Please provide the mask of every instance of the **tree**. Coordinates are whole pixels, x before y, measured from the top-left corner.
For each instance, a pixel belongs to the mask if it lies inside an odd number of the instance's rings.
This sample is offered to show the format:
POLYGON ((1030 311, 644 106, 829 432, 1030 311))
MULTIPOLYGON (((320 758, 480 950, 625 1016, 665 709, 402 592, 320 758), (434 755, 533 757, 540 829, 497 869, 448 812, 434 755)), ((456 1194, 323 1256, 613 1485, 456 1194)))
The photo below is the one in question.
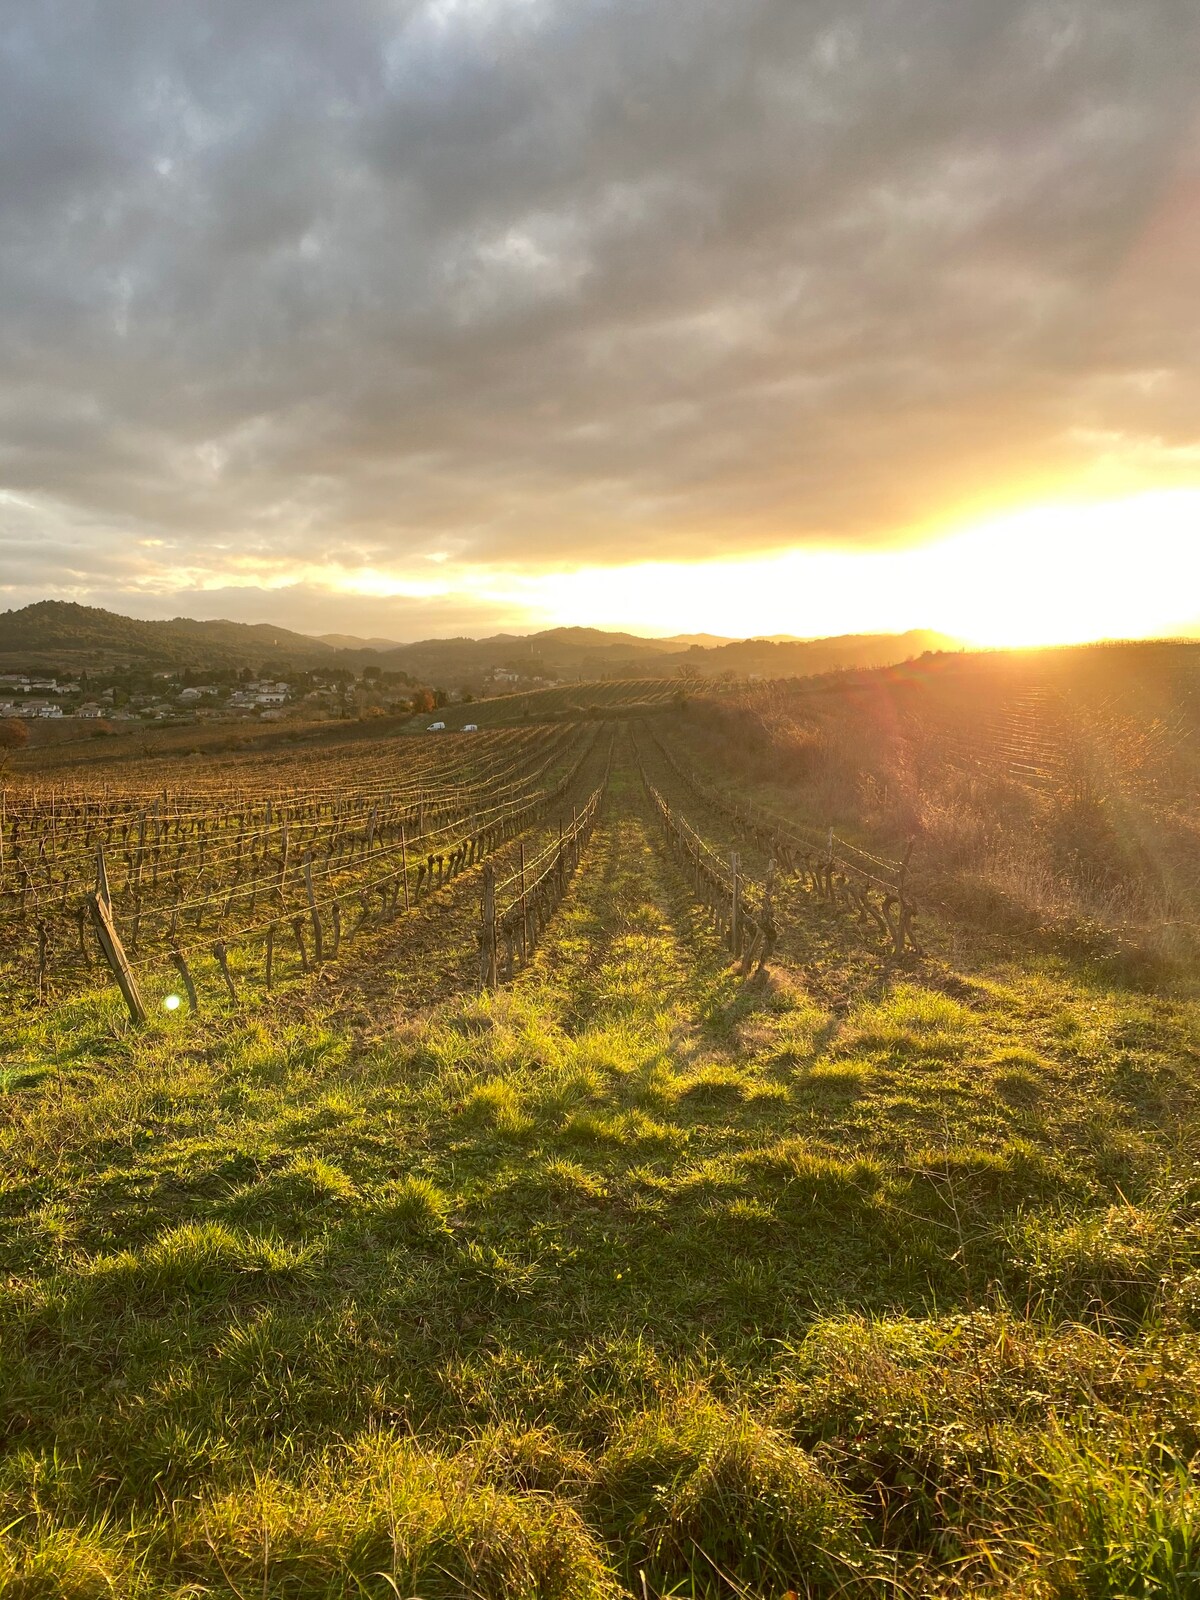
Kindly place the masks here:
POLYGON ((433 692, 427 688, 418 688, 412 698, 414 713, 425 714, 435 709, 435 702, 433 692))

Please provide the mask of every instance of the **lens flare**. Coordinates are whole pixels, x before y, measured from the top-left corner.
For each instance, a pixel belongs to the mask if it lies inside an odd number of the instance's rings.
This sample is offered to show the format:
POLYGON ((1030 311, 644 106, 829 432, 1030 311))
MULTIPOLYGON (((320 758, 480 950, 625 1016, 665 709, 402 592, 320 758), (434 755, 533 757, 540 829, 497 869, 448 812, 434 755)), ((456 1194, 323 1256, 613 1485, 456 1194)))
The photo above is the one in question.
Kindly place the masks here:
POLYGON ((181 1005, 181 999, 179 995, 175 993, 171 993, 166 996, 163 1001, 163 1007, 166 1011, 171 1012, 178 1010, 181 1005))

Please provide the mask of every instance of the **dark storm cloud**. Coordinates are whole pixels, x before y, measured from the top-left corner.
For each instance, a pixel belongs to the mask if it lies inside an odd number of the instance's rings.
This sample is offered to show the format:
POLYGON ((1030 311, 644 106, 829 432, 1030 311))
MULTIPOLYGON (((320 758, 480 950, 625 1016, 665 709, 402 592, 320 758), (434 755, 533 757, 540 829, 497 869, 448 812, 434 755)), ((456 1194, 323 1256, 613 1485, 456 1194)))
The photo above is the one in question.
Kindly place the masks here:
POLYGON ((0 33, 0 475, 16 506, 0 503, 0 579, 17 598, 41 580, 112 593, 173 568, 220 574, 232 553, 260 563, 400 567, 431 552, 504 565, 714 554, 810 541, 872 542, 991 486, 1075 471, 1105 440, 1168 452, 1197 442, 1200 350, 1190 288, 1200 257, 1196 12, 1192 0, 1081 0, 1009 6, 990 0, 434 0, 430 1, 182 0, 172 4, 49 0, 10 10, 0 33))

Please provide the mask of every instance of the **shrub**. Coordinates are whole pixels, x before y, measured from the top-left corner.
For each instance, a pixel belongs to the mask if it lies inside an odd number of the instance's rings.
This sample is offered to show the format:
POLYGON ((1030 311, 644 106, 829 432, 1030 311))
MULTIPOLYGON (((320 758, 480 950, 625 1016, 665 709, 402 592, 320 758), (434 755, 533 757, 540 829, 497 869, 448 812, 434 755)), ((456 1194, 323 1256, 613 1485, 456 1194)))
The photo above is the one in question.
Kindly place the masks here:
POLYGON ((385 1187, 373 1198, 372 1215, 372 1230, 405 1242, 432 1240, 447 1232, 447 1220, 452 1206, 449 1197, 431 1181, 414 1175, 409 1175, 385 1187))
POLYGON ((726 1410, 704 1392, 695 1391, 636 1418, 618 1433, 601 1460, 592 1502, 613 1539, 621 1541, 630 1573, 643 1570, 657 1593, 690 1584, 700 1593, 710 1593, 716 1573, 738 1592, 768 1593, 797 1588, 810 1595, 851 1596, 878 1592, 869 1577, 873 1558, 863 1525, 852 1503, 799 1446, 745 1412, 726 1410))
POLYGON ((14 718, 0 719, 0 752, 10 752, 22 749, 29 742, 29 732, 27 725, 21 720, 14 718))
POLYGON ((184 1559, 196 1576, 215 1591, 274 1596, 378 1594, 420 1595, 423 1600, 459 1600, 465 1593, 482 1600, 615 1600, 620 1593, 594 1540, 578 1514, 563 1502, 541 1496, 502 1493, 484 1481, 471 1451, 451 1462, 384 1435, 361 1440, 343 1459, 327 1459, 301 1483, 266 1475, 204 1507, 184 1537, 184 1559))
POLYGON ((161 1233, 138 1253, 126 1251, 94 1261, 89 1276, 94 1295, 119 1307, 150 1308, 173 1303, 181 1297, 221 1300, 272 1298, 300 1287, 311 1275, 313 1258, 311 1252, 213 1223, 190 1222, 161 1233))

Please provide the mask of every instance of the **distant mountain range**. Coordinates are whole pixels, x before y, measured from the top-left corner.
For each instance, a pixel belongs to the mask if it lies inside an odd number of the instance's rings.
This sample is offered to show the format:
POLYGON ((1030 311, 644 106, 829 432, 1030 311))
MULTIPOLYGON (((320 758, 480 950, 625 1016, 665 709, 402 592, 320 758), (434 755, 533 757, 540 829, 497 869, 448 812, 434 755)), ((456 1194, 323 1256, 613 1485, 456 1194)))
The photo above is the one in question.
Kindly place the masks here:
POLYGON ((928 630, 802 640, 786 637, 734 640, 704 633, 652 639, 591 628, 555 628, 524 636, 501 634, 488 638, 432 639, 408 644, 337 634, 313 637, 271 625, 195 620, 143 621, 69 602, 45 601, 0 614, 0 668, 104 669, 127 665, 163 669, 248 668, 271 670, 377 666, 452 689, 477 686, 495 669, 559 680, 623 676, 671 676, 684 664, 703 674, 805 675, 836 669, 886 666, 932 650, 959 649, 959 642, 928 630))

